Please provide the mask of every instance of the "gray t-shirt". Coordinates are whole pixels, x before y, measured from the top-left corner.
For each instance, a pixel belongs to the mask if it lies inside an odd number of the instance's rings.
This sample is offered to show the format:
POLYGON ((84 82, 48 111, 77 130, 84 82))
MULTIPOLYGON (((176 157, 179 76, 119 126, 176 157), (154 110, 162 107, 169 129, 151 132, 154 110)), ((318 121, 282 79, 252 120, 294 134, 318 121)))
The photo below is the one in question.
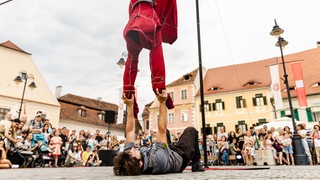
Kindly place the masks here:
MULTIPOLYGON (((181 156, 179 154, 172 150, 164 143, 156 142, 153 146, 149 147, 143 146, 139 149, 142 155, 143 161, 144 162, 143 169, 142 173, 147 174, 159 174, 172 173, 179 172, 182 165, 183 160, 181 156)), ((130 149, 135 146, 134 145, 133 143, 129 142, 125 144, 124 150, 126 150, 130 149)))

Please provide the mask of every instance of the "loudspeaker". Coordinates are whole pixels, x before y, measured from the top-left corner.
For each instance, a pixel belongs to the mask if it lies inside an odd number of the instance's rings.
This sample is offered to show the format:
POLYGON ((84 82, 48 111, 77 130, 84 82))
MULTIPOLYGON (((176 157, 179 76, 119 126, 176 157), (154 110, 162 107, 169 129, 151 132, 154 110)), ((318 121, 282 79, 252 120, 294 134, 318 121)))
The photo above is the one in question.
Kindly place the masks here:
POLYGON ((99 153, 99 159, 103 162, 101 162, 100 166, 113 166, 113 158, 117 155, 117 151, 113 150, 99 150, 98 155, 99 153))
POLYGON ((111 124, 116 122, 116 112, 114 111, 106 111, 105 114, 105 122, 111 124))

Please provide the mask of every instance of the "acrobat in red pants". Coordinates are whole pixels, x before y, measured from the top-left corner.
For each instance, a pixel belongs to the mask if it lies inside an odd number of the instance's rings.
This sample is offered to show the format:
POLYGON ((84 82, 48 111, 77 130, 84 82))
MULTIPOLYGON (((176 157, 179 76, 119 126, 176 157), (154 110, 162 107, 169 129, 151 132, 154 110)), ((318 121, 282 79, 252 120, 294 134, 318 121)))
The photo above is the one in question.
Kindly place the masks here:
MULTIPOLYGON (((123 91, 128 98, 135 94, 135 88, 134 86, 138 70, 139 55, 142 49, 145 48, 150 50, 150 58, 149 62, 151 71, 151 76, 152 88, 155 93, 158 88, 160 92, 166 88, 166 78, 164 58, 163 55, 162 42, 167 42, 171 44, 177 39, 177 19, 176 0, 160 0, 156 1, 152 0, 131 0, 129 8, 129 12, 130 18, 124 30, 124 37, 126 41, 128 54, 123 79, 123 91)), ((175 107, 174 106, 171 98, 168 93, 168 95, 166 104, 169 110, 175 107)), ((134 113, 136 119, 139 109, 135 98, 134 113)))

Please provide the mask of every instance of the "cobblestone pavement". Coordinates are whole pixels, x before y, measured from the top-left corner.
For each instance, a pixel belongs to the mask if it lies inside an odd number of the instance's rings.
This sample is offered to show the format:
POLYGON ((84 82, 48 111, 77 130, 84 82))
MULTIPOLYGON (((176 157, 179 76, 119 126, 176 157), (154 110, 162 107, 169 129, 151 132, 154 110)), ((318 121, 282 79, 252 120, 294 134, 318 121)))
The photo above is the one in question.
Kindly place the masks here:
MULTIPOLYGON (((112 171, 112 167, 80 168, 41 168, 19 169, 12 169, 0 170, 0 180, 20 179, 25 180, 60 180, 58 179, 67 180, 104 180, 108 179, 135 180, 139 179, 140 180, 146 179, 151 180, 155 180, 159 179, 164 180, 185 180, 190 179, 194 180, 229 179, 299 179, 308 179, 306 180, 320 179, 320 166, 272 166, 267 170, 208 170, 204 172, 200 172, 194 173, 189 170, 186 170, 182 173, 159 175, 147 175, 124 177, 114 176, 112 171)), ((219 168, 226 168, 225 166, 219 168)))

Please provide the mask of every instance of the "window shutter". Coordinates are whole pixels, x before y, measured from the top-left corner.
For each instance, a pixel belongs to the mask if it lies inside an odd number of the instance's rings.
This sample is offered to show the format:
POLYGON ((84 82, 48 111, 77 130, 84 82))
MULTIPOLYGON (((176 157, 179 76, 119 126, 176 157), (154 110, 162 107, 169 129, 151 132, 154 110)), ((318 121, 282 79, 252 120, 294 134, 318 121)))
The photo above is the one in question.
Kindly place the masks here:
POLYGON ((267 100, 266 96, 263 97, 264 105, 267 105, 267 100))
POLYGON ((222 102, 222 109, 225 110, 225 102, 222 102))
POLYGON ((257 106, 256 99, 257 98, 252 98, 253 102, 253 106, 257 106))
POLYGON ((214 110, 215 112, 216 108, 215 103, 212 103, 213 112, 214 110))
POLYGON ((306 108, 306 112, 308 120, 308 122, 313 122, 312 112, 310 108, 306 108))
POLYGON ((243 99, 243 104, 244 108, 247 107, 246 100, 247 99, 243 99))
POLYGON ((294 109, 294 118, 299 121, 300 121, 298 110, 299 109, 294 109))
POLYGON ((286 115, 285 111, 283 110, 281 111, 280 112, 280 117, 285 117, 286 115))
POLYGON ((236 97, 236 108, 241 108, 240 101, 240 97, 238 97, 240 96, 236 97))
POLYGON ((208 110, 211 111, 211 107, 209 102, 208 104, 205 104, 208 106, 208 110))

